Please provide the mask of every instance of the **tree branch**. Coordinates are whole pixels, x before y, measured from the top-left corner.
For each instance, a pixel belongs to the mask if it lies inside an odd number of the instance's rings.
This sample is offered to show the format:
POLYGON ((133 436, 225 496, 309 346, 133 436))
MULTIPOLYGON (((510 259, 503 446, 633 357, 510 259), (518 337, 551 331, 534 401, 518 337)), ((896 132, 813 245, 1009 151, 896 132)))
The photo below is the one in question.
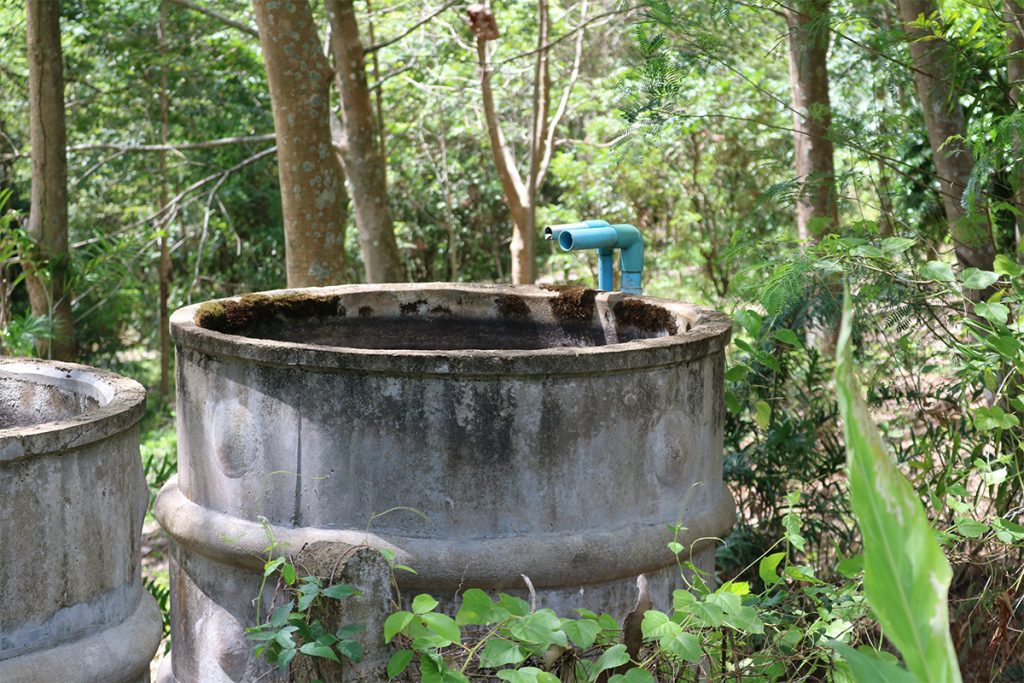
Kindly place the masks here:
POLYGON ((220 22, 228 26, 243 32, 253 37, 259 38, 259 30, 252 26, 236 20, 221 13, 207 7, 188 0, 171 0, 169 1, 181 7, 195 11, 215 19, 220 22))
POLYGON ((395 37, 386 40, 372 45, 364 49, 364 54, 369 54, 400 41, 425 24, 431 21, 445 11, 459 3, 461 0, 450 0, 441 7, 430 14, 395 37))
POLYGON ((496 113, 491 82, 493 71, 491 67, 485 39, 479 36, 476 40, 481 82, 481 91, 486 125, 493 156, 501 183, 510 204, 510 209, 521 211, 527 206, 529 200, 526 188, 520 176, 510 149, 504 136, 496 113))

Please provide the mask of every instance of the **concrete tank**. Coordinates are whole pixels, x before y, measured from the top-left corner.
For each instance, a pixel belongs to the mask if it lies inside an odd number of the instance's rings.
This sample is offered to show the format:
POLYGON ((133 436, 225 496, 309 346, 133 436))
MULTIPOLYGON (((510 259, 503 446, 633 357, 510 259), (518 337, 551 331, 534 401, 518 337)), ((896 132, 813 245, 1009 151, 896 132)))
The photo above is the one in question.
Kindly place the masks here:
POLYGON ((140 573, 141 532, 148 498, 140 457, 138 423, 144 411, 145 391, 137 382, 80 365, 21 359, 0 359, 0 680, 24 683, 149 682, 149 664, 161 640, 161 616, 154 600, 143 588, 140 573))
POLYGON ((635 576, 647 572, 656 606, 666 608, 680 580, 668 524, 686 527, 678 539, 704 569, 713 566, 712 537, 724 535, 733 522, 735 507, 722 479, 723 356, 731 325, 724 315, 700 306, 579 288, 421 284, 352 286, 270 292, 179 309, 170 319, 177 352, 179 474, 158 497, 157 517, 176 542, 171 563, 173 667, 178 681, 240 680, 256 671, 240 629, 256 623, 250 603, 258 590, 261 562, 254 556, 263 517, 292 549, 321 541, 391 548, 418 573, 397 572, 404 601, 422 591, 449 600, 460 588, 477 587, 525 595, 523 574, 536 586, 537 604, 570 615, 576 606, 623 616, 635 604, 635 576))

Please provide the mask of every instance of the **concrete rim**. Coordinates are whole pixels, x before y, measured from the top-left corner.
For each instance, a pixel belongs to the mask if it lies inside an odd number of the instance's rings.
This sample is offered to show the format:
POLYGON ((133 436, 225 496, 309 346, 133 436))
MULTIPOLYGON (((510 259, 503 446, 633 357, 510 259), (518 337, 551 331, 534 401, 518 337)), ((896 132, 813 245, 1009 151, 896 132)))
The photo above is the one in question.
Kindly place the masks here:
MULTIPOLYGON (((243 359, 263 365, 305 367, 326 372, 355 372, 399 376, 531 376, 584 376, 669 366, 692 361, 722 350, 731 335, 731 322, 727 316, 712 309, 658 298, 626 296, 619 292, 598 292, 597 306, 610 306, 623 299, 637 299, 666 309, 678 318, 689 321, 688 329, 676 334, 602 346, 540 349, 536 350, 380 350, 275 341, 218 332, 199 327, 193 320, 201 303, 180 309, 171 316, 171 333, 176 345, 211 355, 243 359)), ((556 299, 559 293, 535 286, 479 285, 440 283, 357 285, 269 291, 260 293, 273 296, 301 292, 328 295, 351 295, 384 291, 411 296, 435 294, 485 297, 511 295, 536 300, 556 299)))
MULTIPOLYGON (((485 538, 467 544, 463 538, 452 544, 435 538, 404 537, 390 534, 385 538, 366 531, 268 525, 276 542, 293 554, 308 544, 320 542, 394 550, 399 563, 413 565, 417 574, 398 573, 396 577, 401 587, 430 589, 485 585, 497 588, 519 585, 519 573, 527 573, 538 588, 563 586, 573 567, 585 567, 589 583, 600 583, 669 566, 675 561, 666 544, 674 538, 666 523, 632 525, 616 529, 485 538), (628 548, 629 552, 608 553, 609 548, 628 548), (524 557, 532 558, 528 568, 521 563, 524 557)), ((220 563, 261 572, 266 561, 267 532, 262 524, 210 510, 189 500, 178 488, 176 475, 163 486, 154 505, 154 514, 164 530, 181 546, 220 563)), ((731 496, 726 492, 708 505, 709 512, 693 519, 676 540, 690 552, 698 552, 730 529, 735 519, 735 508, 731 496)))
POLYGON ((92 683, 96 681, 108 681, 115 683, 148 680, 150 663, 160 643, 162 635, 162 619, 156 602, 148 592, 144 591, 134 612, 125 620, 86 637, 77 639, 43 650, 0 661, 0 680, 27 683, 48 683, 55 680, 64 683, 92 683), (110 678, 112 672, 118 672, 118 678, 110 678), (46 678, 39 678, 40 672, 45 672, 46 678))
POLYGON ((96 399, 101 405, 68 419, 44 422, 22 427, 0 428, 0 462, 10 462, 33 455, 62 452, 90 444, 126 430, 140 421, 145 409, 145 389, 136 381, 114 373, 78 364, 25 358, 0 358, 0 376, 33 383, 54 385, 96 399))

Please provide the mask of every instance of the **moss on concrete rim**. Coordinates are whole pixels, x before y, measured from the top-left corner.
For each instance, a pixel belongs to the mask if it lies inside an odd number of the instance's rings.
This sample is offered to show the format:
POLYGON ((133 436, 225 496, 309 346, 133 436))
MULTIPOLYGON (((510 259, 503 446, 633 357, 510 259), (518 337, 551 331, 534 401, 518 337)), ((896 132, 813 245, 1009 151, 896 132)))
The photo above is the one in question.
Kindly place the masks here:
POLYGON ((204 303, 199 306, 193 319, 197 326, 213 331, 232 334, 242 331, 261 321, 276 318, 324 317, 333 315, 344 316, 346 312, 344 307, 340 305, 340 295, 324 295, 300 292, 274 295, 262 294, 246 294, 236 300, 231 299, 217 300, 204 303))

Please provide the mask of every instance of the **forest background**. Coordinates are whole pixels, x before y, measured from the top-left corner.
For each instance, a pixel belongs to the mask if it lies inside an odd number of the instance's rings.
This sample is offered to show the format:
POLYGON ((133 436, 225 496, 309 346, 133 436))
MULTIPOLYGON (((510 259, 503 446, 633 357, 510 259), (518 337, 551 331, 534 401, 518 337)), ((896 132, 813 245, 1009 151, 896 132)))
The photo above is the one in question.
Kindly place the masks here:
MULTIPOLYGON (((848 0, 500 2, 492 6, 402 1, 69 0, 0 2, 0 351, 79 360, 136 377, 151 389, 142 450, 154 491, 174 472, 173 387, 167 311, 205 299, 289 286, 351 282, 420 281, 595 283, 596 259, 585 253, 562 254, 539 238, 543 225, 592 218, 635 224, 648 240, 645 293, 709 305, 732 314, 736 324, 727 377, 726 473, 740 508, 738 525, 718 549, 721 578, 747 581, 772 634, 733 633, 727 669, 786 680, 827 678, 836 658, 823 638, 880 646, 879 631, 860 601, 859 535, 846 505, 843 440, 831 376, 841 281, 849 283, 857 316, 858 360, 874 416, 929 512, 954 568, 950 603, 953 641, 967 680, 1024 680, 1022 345, 1024 174, 1019 88, 1024 78, 1024 7, 1015 0, 848 0), (782 547, 785 572, 758 571, 782 547), (315 199, 280 190, 315 187, 315 199)), ((147 568, 151 590, 166 601, 166 577, 155 542, 147 568)))

